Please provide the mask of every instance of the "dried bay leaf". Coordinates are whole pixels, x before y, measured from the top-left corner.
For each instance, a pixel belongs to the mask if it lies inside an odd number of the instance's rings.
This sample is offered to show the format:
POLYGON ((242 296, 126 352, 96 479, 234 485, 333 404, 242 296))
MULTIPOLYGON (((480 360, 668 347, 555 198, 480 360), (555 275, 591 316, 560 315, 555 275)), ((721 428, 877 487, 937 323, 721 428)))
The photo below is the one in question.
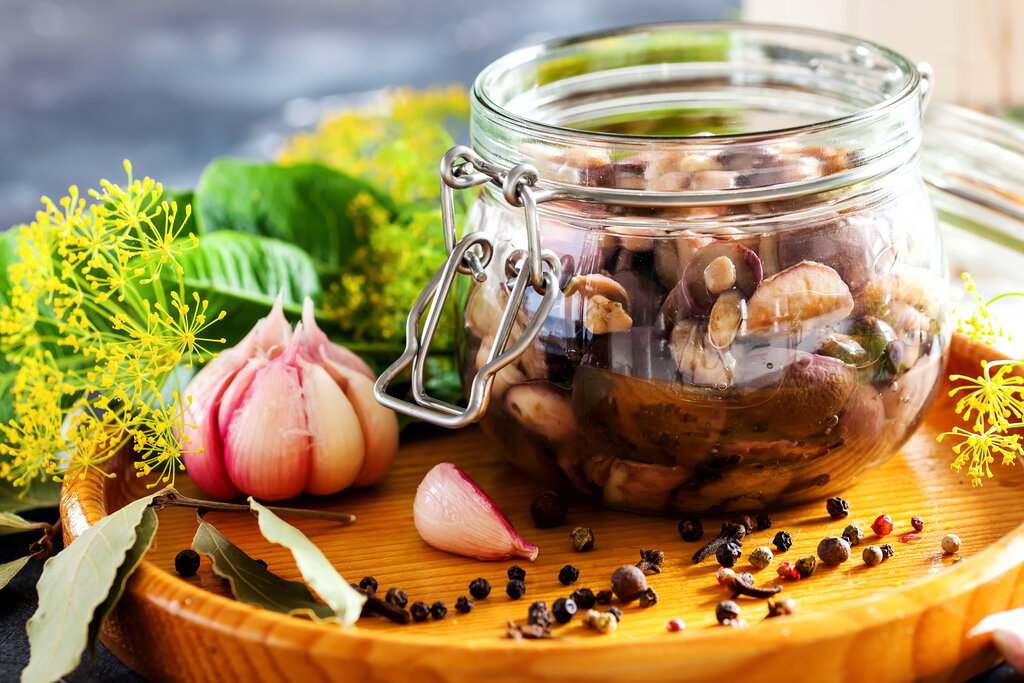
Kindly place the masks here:
POLYGON ((250 507, 256 512, 261 533, 268 541, 282 545, 291 551, 297 566, 304 579, 333 610, 336 618, 348 627, 354 624, 359 617, 365 597, 354 590, 337 571, 318 548, 300 531, 257 502, 249 496, 250 507))
POLYGON ((156 514, 151 508, 147 508, 143 514, 142 519, 137 528, 135 542, 127 552, 124 560, 118 570, 111 588, 104 602, 97 608, 89 625, 88 638, 88 649, 91 657, 95 658, 97 641, 102 623, 114 608, 123 593, 128 580, 140 563, 143 557, 151 546, 158 526, 158 519, 156 514))
POLYGON ((6 563, 0 564, 0 589, 6 586, 28 562, 32 556, 26 556, 6 563))
POLYGON ((7 512, 0 512, 0 536, 19 533, 36 528, 40 528, 40 524, 23 518, 16 514, 7 512))
POLYGON ((200 517, 199 526, 191 545, 194 550, 210 557, 215 573, 229 582, 233 594, 241 602, 285 614, 296 614, 310 617, 316 620, 334 619, 334 612, 329 606, 318 603, 305 584, 286 580, 272 573, 224 537, 216 528, 200 517))
POLYGON ((37 586, 39 606, 27 625, 31 652, 29 664, 22 673, 22 683, 47 683, 57 680, 77 667, 88 640, 90 625, 99 606, 104 603, 111 591, 126 555, 136 542, 137 530, 152 499, 152 495, 137 500, 99 520, 60 553, 47 561, 37 586))

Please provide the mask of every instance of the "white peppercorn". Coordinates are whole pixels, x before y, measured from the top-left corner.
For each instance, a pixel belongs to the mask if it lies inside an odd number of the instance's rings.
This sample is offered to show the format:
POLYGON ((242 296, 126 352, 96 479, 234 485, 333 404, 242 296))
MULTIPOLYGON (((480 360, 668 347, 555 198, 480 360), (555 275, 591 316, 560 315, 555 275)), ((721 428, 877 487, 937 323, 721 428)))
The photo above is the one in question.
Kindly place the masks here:
POLYGON ((752 566, 758 569, 763 569, 769 566, 773 561, 774 557, 771 549, 767 546, 761 546, 754 549, 750 554, 749 561, 752 566))
POLYGON ((941 545, 942 549, 945 554, 954 554, 958 552, 961 546, 961 540, 956 534, 948 534, 942 538, 941 545))

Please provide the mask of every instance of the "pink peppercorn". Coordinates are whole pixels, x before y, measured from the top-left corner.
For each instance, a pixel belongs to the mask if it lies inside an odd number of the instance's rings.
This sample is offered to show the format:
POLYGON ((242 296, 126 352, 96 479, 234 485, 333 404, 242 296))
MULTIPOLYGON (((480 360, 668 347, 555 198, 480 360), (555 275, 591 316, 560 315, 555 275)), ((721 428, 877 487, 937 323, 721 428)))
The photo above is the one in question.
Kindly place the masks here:
POLYGON ((793 580, 798 580, 802 577, 793 562, 785 561, 778 566, 777 572, 780 577, 793 580))
POLYGON ((680 632, 685 630, 686 626, 683 620, 678 618, 674 618, 665 622, 666 629, 670 632, 680 632))
POLYGON ((884 536, 892 533, 894 526, 893 522, 890 516, 886 514, 881 514, 876 518, 871 527, 874 533, 880 536, 884 536))

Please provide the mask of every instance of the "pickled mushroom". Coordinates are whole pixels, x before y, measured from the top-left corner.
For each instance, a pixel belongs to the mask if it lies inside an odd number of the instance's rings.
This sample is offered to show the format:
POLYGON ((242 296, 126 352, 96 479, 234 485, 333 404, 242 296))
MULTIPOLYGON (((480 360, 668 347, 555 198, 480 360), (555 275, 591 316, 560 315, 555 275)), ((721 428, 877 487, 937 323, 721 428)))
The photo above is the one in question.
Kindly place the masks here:
POLYGON ((761 282, 747 302, 747 333, 753 335, 799 335, 813 328, 826 326, 847 317, 853 309, 853 299, 849 288, 834 269, 819 263, 803 261, 780 272, 761 282))

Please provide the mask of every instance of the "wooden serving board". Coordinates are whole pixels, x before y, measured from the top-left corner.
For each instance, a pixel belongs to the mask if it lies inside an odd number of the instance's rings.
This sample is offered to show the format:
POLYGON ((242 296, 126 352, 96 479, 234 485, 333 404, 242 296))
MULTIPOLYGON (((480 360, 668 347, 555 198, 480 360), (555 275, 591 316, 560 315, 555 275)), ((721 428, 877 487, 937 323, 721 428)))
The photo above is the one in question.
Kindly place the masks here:
MULTIPOLYGON (((234 600, 204 558, 198 576, 182 580, 173 570, 173 556, 190 545, 196 526, 193 511, 163 509, 156 541, 103 630, 104 643, 134 670, 155 681, 514 681, 763 681, 962 681, 998 661, 989 636, 968 639, 965 634, 985 615, 1024 604, 1024 471, 1004 467, 980 490, 949 469, 950 444, 936 444, 935 435, 959 423, 945 390, 921 428, 899 455, 843 493, 852 508, 849 519, 834 521, 825 514, 824 501, 775 512, 773 528, 748 536, 737 571, 752 571, 745 556, 780 530, 789 530, 796 542, 767 569, 755 573, 759 584, 775 584, 777 563, 813 554, 819 540, 855 521, 867 527, 882 511, 893 516, 895 556, 877 567, 864 566, 857 547, 850 561, 836 568, 820 566, 810 579, 785 583, 784 595, 798 600, 799 614, 763 622, 765 601, 739 598, 749 629, 740 630, 715 626, 714 607, 729 596, 716 584, 714 559, 696 566, 689 559, 699 544, 680 541, 674 518, 631 515, 573 501, 565 527, 537 531, 529 515, 530 500, 544 489, 505 463, 476 428, 420 439, 405 444, 390 475, 377 488, 301 503, 355 513, 359 521, 350 528, 304 519, 296 523, 352 582, 372 574, 382 590, 398 585, 414 600, 446 601, 448 618, 400 626, 376 617, 363 619, 351 630, 249 607, 234 600), (457 463, 492 496, 523 535, 541 547, 536 563, 519 562, 527 571, 527 596, 514 602, 504 594, 508 562, 483 563, 433 550, 420 540, 412 524, 412 503, 417 484, 431 465, 446 460, 457 463), (649 578, 661 601, 647 610, 630 603, 617 632, 608 636, 584 629, 579 619, 555 629, 558 640, 514 641, 503 638, 508 619, 523 623, 533 600, 552 601, 577 587, 606 588, 614 568, 638 560, 640 547, 663 549, 667 558, 662 573, 649 578), (455 613, 454 602, 478 575, 490 580, 494 591, 467 615, 455 613), (592 553, 575 553, 567 535, 573 525, 591 526, 597 541, 592 553), (962 537, 961 562, 942 554, 938 541, 949 531, 962 537), (926 525, 921 542, 901 544, 912 514, 922 515, 926 525), (568 562, 581 569, 578 583, 570 589, 557 583, 558 570, 568 562), (663 622, 676 616, 686 620, 686 632, 667 633, 663 622)), ((113 479, 97 475, 66 482, 61 505, 66 539, 72 539, 109 511, 144 493, 144 484, 125 471, 113 479)), ((288 580, 300 577, 287 551, 262 539, 250 514, 211 513, 208 518, 232 541, 288 580)), ((953 341, 949 371, 976 375, 980 358, 995 358, 993 351, 959 337, 953 341)), ((705 518, 706 541, 722 520, 705 518)), ((183 492, 197 493, 188 481, 178 481, 183 492)), ((881 541, 868 532, 866 543, 881 541)))

